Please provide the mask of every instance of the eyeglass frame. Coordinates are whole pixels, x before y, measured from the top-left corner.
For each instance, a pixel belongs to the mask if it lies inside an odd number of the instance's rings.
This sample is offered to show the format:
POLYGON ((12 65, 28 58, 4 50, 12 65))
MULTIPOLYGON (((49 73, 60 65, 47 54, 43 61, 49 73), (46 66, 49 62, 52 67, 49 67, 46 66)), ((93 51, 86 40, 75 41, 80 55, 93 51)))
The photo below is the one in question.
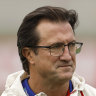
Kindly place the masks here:
MULTIPOLYGON (((80 51, 83 44, 82 42, 78 42, 74 41, 76 42, 70 42, 67 44, 62 43, 64 46, 64 48, 62 48, 62 52, 63 50, 62 55, 64 52, 65 45, 66 46, 68 46, 68 50, 71 51, 69 49, 69 45, 73 43, 78 44, 80 44, 80 51)), ((27 47, 36 48, 48 48, 50 51, 50 55, 52 56, 54 55, 51 55, 51 51, 53 44, 49 45, 51 46, 41 46, 35 45, 37 46, 32 46, 28 45, 27 47)), ((75 52, 78 53, 80 52, 75 52)), ((60 54, 59 56, 61 56, 60 54)), ((54 45, 55 45, 55 44, 54 43, 54 45)))

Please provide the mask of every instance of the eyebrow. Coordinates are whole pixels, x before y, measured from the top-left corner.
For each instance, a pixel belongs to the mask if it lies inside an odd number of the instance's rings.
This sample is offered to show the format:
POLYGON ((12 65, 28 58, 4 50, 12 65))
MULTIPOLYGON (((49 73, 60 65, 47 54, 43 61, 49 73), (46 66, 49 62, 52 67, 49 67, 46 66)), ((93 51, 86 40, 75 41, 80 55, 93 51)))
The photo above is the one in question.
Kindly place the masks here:
MULTIPOLYGON (((64 44, 64 42, 53 42, 55 43, 51 43, 50 46, 53 45, 58 44, 62 43, 60 44, 64 44)), ((76 42, 76 40, 75 40, 73 40, 67 43, 76 42)))
MULTIPOLYGON (((71 42, 76 42, 76 40, 72 40, 71 42)), ((70 42, 69 41, 69 43, 70 43, 70 42)))

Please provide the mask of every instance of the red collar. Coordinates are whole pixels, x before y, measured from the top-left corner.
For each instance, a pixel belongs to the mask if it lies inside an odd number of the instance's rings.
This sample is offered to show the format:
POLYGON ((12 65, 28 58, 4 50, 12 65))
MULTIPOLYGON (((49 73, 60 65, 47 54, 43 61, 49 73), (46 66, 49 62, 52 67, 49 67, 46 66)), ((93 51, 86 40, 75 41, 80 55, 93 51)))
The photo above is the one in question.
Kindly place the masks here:
POLYGON ((68 88, 67 95, 65 96, 70 96, 70 90, 68 88))
MULTIPOLYGON (((74 89, 74 91, 70 93, 70 90, 68 88, 67 95, 65 96, 70 96, 70 94, 71 94, 76 91, 74 89)), ((80 90, 81 96, 84 96, 83 92, 81 91, 80 90)))

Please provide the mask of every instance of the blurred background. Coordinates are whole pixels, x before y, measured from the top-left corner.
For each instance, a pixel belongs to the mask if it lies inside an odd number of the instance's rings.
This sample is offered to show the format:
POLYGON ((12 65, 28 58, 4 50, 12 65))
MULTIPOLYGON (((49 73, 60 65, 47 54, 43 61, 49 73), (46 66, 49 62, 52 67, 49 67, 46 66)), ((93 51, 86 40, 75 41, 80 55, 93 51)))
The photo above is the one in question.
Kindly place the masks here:
POLYGON ((91 85, 96 88, 96 76, 95 78, 96 68, 96 0, 0 0, 0 94, 3 92, 5 83, 8 75, 14 72, 18 71, 22 69, 22 65, 18 55, 17 44, 17 32, 20 25, 25 15, 37 8, 43 6, 47 5, 54 6, 63 7, 69 9, 73 9, 77 11, 79 16, 79 21, 80 23, 77 29, 75 30, 76 34, 77 41, 80 41, 84 43, 81 53, 77 55, 77 66, 76 71, 77 73, 85 78, 87 83, 91 85))

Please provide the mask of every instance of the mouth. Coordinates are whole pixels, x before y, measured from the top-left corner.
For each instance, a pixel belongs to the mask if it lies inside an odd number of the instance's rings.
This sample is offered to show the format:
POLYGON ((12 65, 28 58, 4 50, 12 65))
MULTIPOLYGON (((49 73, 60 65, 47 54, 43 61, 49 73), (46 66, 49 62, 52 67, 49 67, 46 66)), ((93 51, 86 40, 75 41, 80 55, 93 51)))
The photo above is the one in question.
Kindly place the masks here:
POLYGON ((58 65, 57 68, 65 68, 72 67, 72 64, 65 64, 61 65, 58 65))
POLYGON ((59 65, 61 66, 57 66, 60 67, 72 67, 72 65, 59 65))
POLYGON ((73 67, 74 64, 73 61, 68 61, 70 62, 57 62, 56 67, 56 69, 61 68, 68 68, 68 69, 73 67))

